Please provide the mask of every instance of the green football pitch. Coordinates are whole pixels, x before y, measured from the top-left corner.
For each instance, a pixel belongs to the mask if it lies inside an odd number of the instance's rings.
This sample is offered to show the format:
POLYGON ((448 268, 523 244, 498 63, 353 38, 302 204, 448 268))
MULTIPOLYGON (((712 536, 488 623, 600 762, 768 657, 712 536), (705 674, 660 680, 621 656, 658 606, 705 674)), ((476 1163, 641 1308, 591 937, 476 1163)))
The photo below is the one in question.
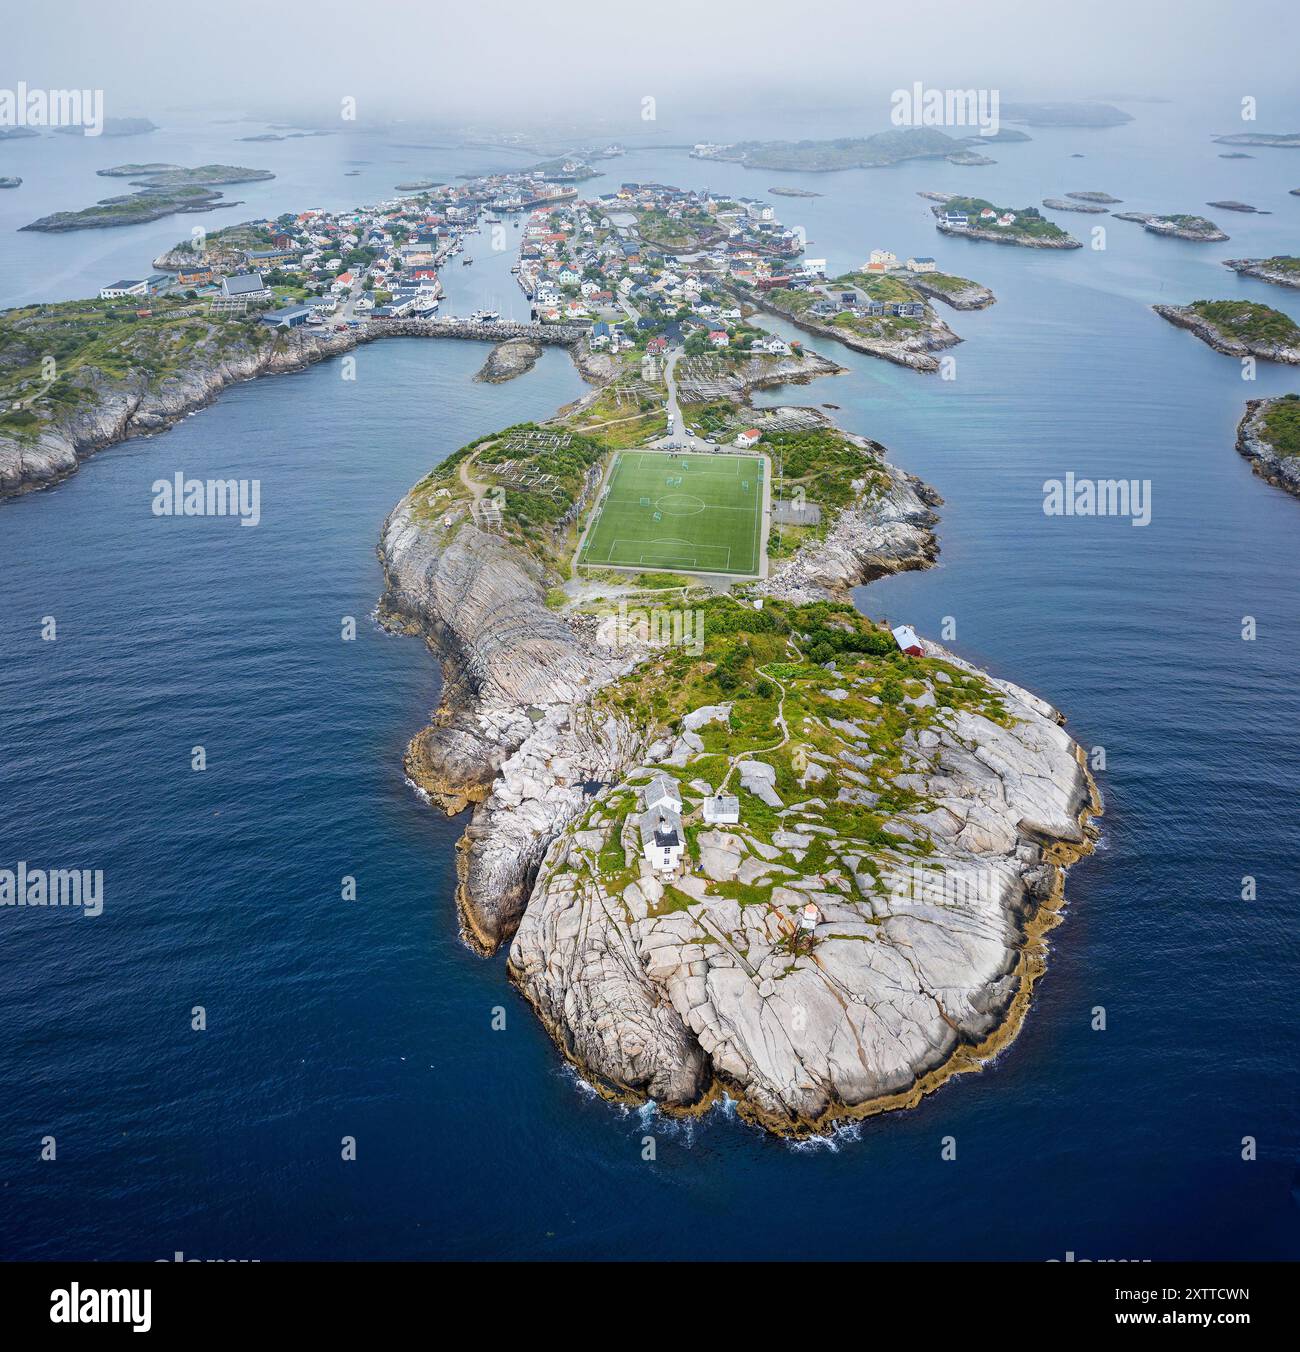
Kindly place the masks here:
POLYGON ((758 572, 765 461, 753 456, 696 453, 679 455, 639 451, 623 451, 616 460, 595 522, 588 533, 578 559, 579 564, 748 575, 758 572))

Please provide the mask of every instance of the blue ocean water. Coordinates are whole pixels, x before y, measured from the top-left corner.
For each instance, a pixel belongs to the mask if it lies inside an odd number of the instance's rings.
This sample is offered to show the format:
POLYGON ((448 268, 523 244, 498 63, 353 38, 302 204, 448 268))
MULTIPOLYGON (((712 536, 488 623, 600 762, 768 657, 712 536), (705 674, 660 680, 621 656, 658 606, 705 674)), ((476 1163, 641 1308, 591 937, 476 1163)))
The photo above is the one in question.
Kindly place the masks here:
MULTIPOLYGON (((1131 126, 1100 132, 1037 131, 984 170, 921 162, 881 171, 781 179, 826 195, 779 203, 837 269, 884 245, 989 283, 1000 302, 987 312, 946 316, 961 336, 955 381, 940 381, 823 345, 848 373, 765 399, 838 404, 842 424, 875 437, 943 494, 940 566, 861 589, 863 608, 936 634, 951 616, 957 651, 1057 703, 1083 745, 1105 747, 1103 847, 1071 874, 1068 907, 1024 1032, 983 1074, 959 1077, 913 1111, 871 1120, 827 1142, 783 1144, 740 1125, 724 1110, 685 1124, 608 1106, 578 1084, 503 974, 459 945, 452 900, 457 822, 438 816, 402 782, 401 750, 438 699, 438 668, 421 643, 384 634, 368 619, 383 585, 374 549, 384 515, 435 460, 490 428, 549 413, 583 388, 561 352, 504 387, 471 384, 484 348, 399 340, 363 349, 353 383, 336 364, 238 387, 170 432, 102 452, 67 483, 0 508, 0 861, 104 869, 105 914, 7 912, 0 974, 0 1254, 42 1258, 677 1257, 1057 1258, 1298 1256, 1295 1014, 1300 607, 1295 579, 1300 503, 1256 478, 1231 446, 1243 399, 1300 388, 1296 373, 1261 365, 1257 380, 1149 312, 1154 301, 1249 295, 1300 317, 1300 295, 1236 278, 1218 259, 1298 251, 1300 155, 1278 150, 1226 162, 1207 138, 1229 120, 1153 104, 1131 126), (1016 206, 1084 187, 1109 191, 1135 208, 1190 211, 1235 196, 1275 214, 1210 213, 1233 237, 1221 247, 1160 240, 1107 217, 1059 216, 1078 235, 1105 223, 1107 248, 1045 255, 939 237, 917 190, 969 191, 1016 206), (261 478, 262 524, 154 518, 149 485, 175 473, 261 478), (1152 524, 1044 516, 1043 480, 1077 474, 1152 480, 1152 524), (39 1160, 43 1136, 57 1137, 57 1161, 39 1160), (207 1032, 190 1031, 193 1006, 206 1007, 207 1032), (339 899, 344 875, 357 878, 357 901, 339 899)), ((233 191, 263 211, 378 197, 400 176, 478 167, 483 153, 351 148, 339 138, 243 147, 211 127, 192 144, 150 144, 149 156, 186 162, 284 155, 284 180, 233 191), (328 180, 350 157, 370 158, 369 179, 328 180)), ((185 233, 182 220, 90 236, 3 235, 0 303, 90 291, 185 233)), ((612 163, 607 180, 654 179, 762 194, 769 178, 649 149, 612 163)), ((451 309, 512 302, 509 258, 479 236, 473 267, 448 269, 451 309)), ((98 159, 25 170, 23 217, 85 203, 98 159)))

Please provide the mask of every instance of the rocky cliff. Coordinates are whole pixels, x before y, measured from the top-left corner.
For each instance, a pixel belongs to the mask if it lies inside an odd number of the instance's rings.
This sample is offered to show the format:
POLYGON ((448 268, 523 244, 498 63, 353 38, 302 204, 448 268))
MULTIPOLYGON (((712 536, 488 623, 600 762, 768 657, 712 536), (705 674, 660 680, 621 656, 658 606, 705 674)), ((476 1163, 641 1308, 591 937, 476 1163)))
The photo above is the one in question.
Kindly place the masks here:
POLYGON ((355 332, 336 333, 301 330, 258 345, 251 342, 204 352, 202 343, 192 351, 183 369, 156 380, 140 368, 132 368, 121 378, 91 371, 78 372, 77 383, 86 396, 76 410, 30 436, 0 435, 0 498, 16 495, 57 482, 75 472, 82 460, 96 451, 135 436, 162 431, 190 412, 211 403, 228 385, 260 376, 290 372, 354 348, 359 340, 355 332))
POLYGON ((1277 449, 1269 438, 1265 420, 1271 408, 1280 401, 1274 399, 1260 399, 1247 402, 1246 411, 1238 426, 1236 445, 1238 451, 1249 460, 1255 473, 1269 482, 1294 494, 1300 495, 1300 457, 1284 454, 1277 449))
MULTIPOLYGON (((849 1118, 913 1104, 950 1075, 976 1068, 1015 1036, 1044 963, 1046 930, 1057 922, 1065 867, 1092 846, 1086 820, 1100 807, 1080 754, 1049 705, 1007 682, 993 682, 928 642, 905 700, 921 717, 902 737, 900 771, 880 779, 883 686, 872 671, 849 662, 800 676, 797 719, 790 721, 796 683, 788 672, 783 683, 784 720, 814 747, 796 783, 775 753, 739 761, 742 810, 737 825, 696 829, 696 861, 670 882, 641 862, 634 824, 639 801, 626 791, 609 791, 550 846, 510 951, 510 974, 566 1054, 606 1096, 652 1100, 669 1112, 695 1111, 723 1092, 737 1100, 742 1115, 778 1133, 801 1135, 849 1118), (882 808, 888 794, 895 805, 870 843, 846 812, 882 808), (999 695, 995 703, 968 705, 950 698, 953 690, 999 695), (816 930, 800 942, 799 916, 815 906, 816 930), (610 880, 609 850, 634 866, 610 880)), ((708 759, 698 731, 731 711, 708 706, 683 717, 678 735, 651 746, 634 782, 664 770, 677 776, 690 822, 711 786, 691 770, 708 759)))

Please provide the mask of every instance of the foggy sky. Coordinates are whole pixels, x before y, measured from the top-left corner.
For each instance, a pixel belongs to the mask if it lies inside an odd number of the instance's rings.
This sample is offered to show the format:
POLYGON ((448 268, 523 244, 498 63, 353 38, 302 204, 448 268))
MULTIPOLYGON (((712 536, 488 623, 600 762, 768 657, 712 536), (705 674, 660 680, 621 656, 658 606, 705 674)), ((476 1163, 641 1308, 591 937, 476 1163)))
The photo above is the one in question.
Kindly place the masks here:
POLYGON ((408 0, 318 1, 226 0, 203 6, 155 1, 52 0, 43 7, 7 5, 0 31, 0 88, 103 88, 109 115, 147 115, 159 122, 183 110, 336 120, 343 97, 356 98, 359 124, 399 117, 426 124, 494 123, 537 126, 570 118, 637 127, 643 97, 654 97, 662 126, 685 128, 694 115, 753 105, 852 112, 852 127, 826 127, 825 135, 887 127, 890 92, 919 80, 932 87, 1000 89, 1002 98, 1203 96, 1229 104, 1247 93, 1261 98, 1260 129, 1295 130, 1269 122, 1267 95, 1294 95, 1298 22, 1289 0, 1087 0, 1071 5, 1013 0, 901 0, 887 5, 866 0, 650 0, 620 4, 613 0, 490 0, 456 5, 408 0))

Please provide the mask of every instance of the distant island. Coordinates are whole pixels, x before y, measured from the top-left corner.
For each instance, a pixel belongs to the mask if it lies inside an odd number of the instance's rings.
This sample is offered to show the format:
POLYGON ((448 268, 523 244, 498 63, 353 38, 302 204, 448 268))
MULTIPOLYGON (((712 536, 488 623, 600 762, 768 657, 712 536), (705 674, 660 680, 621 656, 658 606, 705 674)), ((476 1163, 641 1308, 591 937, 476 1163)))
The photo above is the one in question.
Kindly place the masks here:
POLYGON ((1042 249, 1073 249, 1082 247, 1079 242, 1058 226, 1044 218, 1036 207, 1017 209, 996 206, 983 199, 927 192, 926 197, 938 200, 939 204, 932 207, 937 229, 942 233, 1003 244, 1042 249))
POLYGON ((1292 393, 1281 397, 1247 401, 1245 414, 1239 423, 1236 444, 1237 450, 1248 459, 1254 472, 1267 481, 1300 497, 1300 395, 1292 393))
POLYGON ((1101 128, 1121 125, 1133 121, 1131 115, 1109 104, 1085 102, 1011 102, 1001 104, 1001 115, 1005 120, 1038 127, 1085 128, 1101 128))
POLYGON ((171 164, 154 163, 115 166, 97 171, 98 176, 128 178, 136 185, 153 189, 193 186, 209 187, 270 180, 276 176, 272 171, 213 163, 192 168, 171 164))
POLYGON ((996 164, 996 160, 970 149, 964 149, 944 157, 949 163, 960 166, 986 166, 996 164))
POLYGON ((1300 327, 1288 316, 1268 306, 1248 301, 1213 301, 1199 300, 1187 306, 1157 305, 1153 307, 1157 314, 1179 327, 1186 328, 1218 352, 1238 358, 1249 356, 1287 364, 1300 364, 1300 327))
MULTIPOLYGON (((159 129, 149 118, 106 117, 103 124, 102 136, 121 137, 145 134, 159 129)), ((56 134, 73 135, 84 135, 84 128, 80 125, 70 125, 51 128, 56 134)))
POLYGON ((1087 191, 1072 191, 1065 194, 1070 199, 1096 204, 1110 205, 1119 204, 1122 200, 1102 191, 1089 190, 1087 191))
POLYGON ((1243 145, 1263 147, 1300 148, 1300 132, 1279 134, 1275 133, 1249 132, 1215 136, 1211 139, 1216 143, 1232 145, 1243 145))
POLYGON ((216 185, 269 180, 276 176, 269 171, 217 164, 189 168, 166 164, 119 165, 97 172, 104 177, 127 177, 140 188, 137 192, 103 199, 94 206, 77 211, 56 212, 19 228, 26 231, 56 233, 95 228, 110 228, 153 221, 173 214, 200 212, 239 205, 238 201, 226 201, 216 185))
POLYGON ((1020 143, 1032 141, 1033 137, 1018 129, 1001 127, 998 131, 987 134, 978 134, 962 138, 969 143, 982 145, 993 143, 1020 143))
POLYGON ((1114 213, 1114 219, 1141 224, 1149 233, 1195 242, 1221 242, 1230 239, 1214 222, 1200 216, 1184 214, 1170 214, 1166 215, 1137 212, 1114 213))
POLYGON ((1229 200, 1208 202, 1207 205, 1213 208, 1251 214, 1272 214, 1270 212, 1236 200, 1230 199, 1229 200))
POLYGON ((895 129, 863 137, 826 140, 743 142, 726 145, 698 145, 691 151, 692 157, 738 163, 747 168, 790 171, 829 172, 849 169, 886 166, 915 158, 941 158, 964 151, 966 146, 952 136, 933 128, 913 127, 895 129))
POLYGON ((243 142, 280 142, 290 139, 296 139, 325 136, 334 134, 332 130, 313 129, 315 130, 271 131, 242 137, 238 139, 243 142))
POLYGON ((767 190, 774 195, 795 198, 816 198, 824 195, 819 192, 803 189, 788 187, 772 186, 767 190))
POLYGON ((1094 203, 1060 198, 1045 198, 1041 200, 1043 206, 1053 210, 1073 211, 1088 214, 1108 214, 1108 208, 1094 203))
POLYGON ((5 176, 0 177, 0 189, 10 189, 20 187, 23 181, 21 177, 5 176))
POLYGON ((1286 287, 1300 289, 1300 257, 1280 255, 1269 258, 1224 260, 1223 265, 1242 275, 1286 287))

